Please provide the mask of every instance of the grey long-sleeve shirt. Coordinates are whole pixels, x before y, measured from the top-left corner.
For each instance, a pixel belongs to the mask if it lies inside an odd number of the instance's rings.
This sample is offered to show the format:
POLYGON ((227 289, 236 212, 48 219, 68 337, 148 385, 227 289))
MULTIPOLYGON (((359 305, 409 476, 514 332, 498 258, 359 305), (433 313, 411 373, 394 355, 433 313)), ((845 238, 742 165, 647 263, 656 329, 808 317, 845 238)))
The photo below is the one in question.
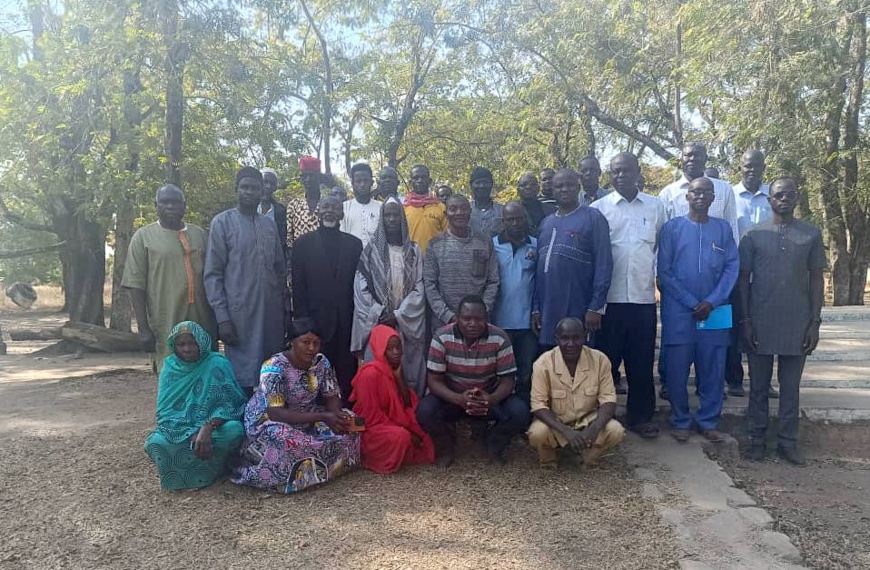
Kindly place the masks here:
POLYGON ((491 238, 475 233, 466 238, 461 238, 446 231, 431 240, 425 255, 423 271, 424 286, 427 300, 433 313, 433 329, 437 329, 455 317, 459 303, 465 295, 476 294, 483 298, 489 312, 491 315, 497 297, 499 282, 498 265, 491 238))

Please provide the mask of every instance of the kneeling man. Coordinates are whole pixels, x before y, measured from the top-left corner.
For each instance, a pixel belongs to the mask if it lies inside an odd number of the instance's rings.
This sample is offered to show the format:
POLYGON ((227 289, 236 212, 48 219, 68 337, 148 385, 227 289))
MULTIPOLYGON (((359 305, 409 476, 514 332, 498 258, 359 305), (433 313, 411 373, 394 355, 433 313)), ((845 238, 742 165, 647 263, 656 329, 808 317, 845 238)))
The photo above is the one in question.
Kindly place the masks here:
POLYGON ((625 433, 623 426, 613 418, 616 406, 616 394, 609 360, 605 354, 585 346, 586 334, 584 323, 576 317, 567 317, 558 322, 556 329, 557 347, 542 354, 535 363, 532 376, 531 410, 535 418, 528 431, 529 442, 538 451, 541 468, 554 470, 557 466, 556 448, 567 446, 582 456, 585 466, 595 466, 604 452, 616 446, 623 440, 625 433))
POLYGON ((427 365, 429 394, 420 401, 417 411, 418 422, 423 429, 432 436, 436 447, 436 463, 446 467, 454 461, 455 434, 450 425, 461 419, 475 419, 495 422, 487 433, 486 443, 487 455, 495 462, 504 463, 504 452, 513 437, 522 433, 529 421, 528 407, 521 399, 513 395, 516 367, 511 343, 506 332, 489 323, 486 305, 479 295, 468 295, 459 302, 456 322, 442 327, 435 332, 430 346, 427 365))

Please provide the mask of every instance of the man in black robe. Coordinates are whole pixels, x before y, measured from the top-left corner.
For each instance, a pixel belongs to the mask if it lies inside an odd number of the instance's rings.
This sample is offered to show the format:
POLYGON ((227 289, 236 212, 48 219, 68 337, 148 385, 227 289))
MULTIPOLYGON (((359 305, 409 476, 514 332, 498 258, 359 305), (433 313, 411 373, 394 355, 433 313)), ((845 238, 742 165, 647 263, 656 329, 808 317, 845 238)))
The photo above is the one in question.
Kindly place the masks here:
POLYGON ((318 209, 319 228, 302 236, 294 243, 292 261, 293 297, 296 318, 309 317, 315 321, 321 338, 321 350, 332 364, 341 390, 342 397, 346 403, 351 393, 351 381, 357 369, 357 362, 350 350, 354 306, 353 301, 353 281, 362 249, 362 242, 353 235, 339 231, 339 227, 343 214, 342 204, 336 197, 328 196, 321 200, 318 209))

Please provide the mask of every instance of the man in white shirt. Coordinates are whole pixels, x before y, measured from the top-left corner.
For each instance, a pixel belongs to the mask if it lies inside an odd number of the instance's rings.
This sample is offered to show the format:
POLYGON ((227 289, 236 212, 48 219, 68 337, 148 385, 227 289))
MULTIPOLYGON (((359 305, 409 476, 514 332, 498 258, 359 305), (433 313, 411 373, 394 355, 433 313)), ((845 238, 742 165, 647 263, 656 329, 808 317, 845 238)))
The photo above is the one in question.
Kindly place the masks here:
POLYGON ((353 235, 362 241, 363 249, 367 245, 378 226, 382 202, 372 198, 373 175, 371 167, 365 163, 358 163, 351 168, 351 179, 354 198, 343 203, 344 216, 341 222, 340 230, 353 235))
MULTIPOLYGON (((696 178, 703 177, 708 157, 704 143, 685 143, 681 153, 682 175, 678 180, 666 186, 658 196, 664 205, 668 219, 687 215, 689 210, 686 196, 690 182, 696 178)), ((717 178, 710 178, 714 185, 715 196, 714 201, 709 210, 709 216, 725 219, 732 226, 735 242, 739 241, 736 204, 733 190, 730 184, 717 178)))
POLYGON ((601 331, 596 338, 596 347, 605 352, 615 369, 622 360, 625 365, 628 388, 628 397, 626 419, 629 428, 644 437, 655 437, 659 431, 651 422, 655 407, 655 393, 653 379, 657 317, 655 291, 655 274, 658 234, 666 219, 665 207, 657 197, 640 192, 637 184, 640 171, 638 160, 632 153, 620 153, 610 163, 610 172, 615 191, 593 202, 590 207, 598 210, 608 220, 613 261, 613 269, 601 331))
MULTIPOLYGON (((738 230, 741 238, 753 226, 769 221, 772 217, 772 210, 768 201, 769 193, 769 185, 761 182, 766 167, 764 154, 755 148, 745 151, 741 159, 741 180, 733 188, 736 202, 738 230)), ((726 359, 726 382, 728 395, 745 397, 743 385, 744 372, 739 343, 740 325, 735 321, 726 359)), ((731 297, 734 314, 739 315, 739 296, 735 289, 731 297)), ((778 397, 778 391, 772 385, 769 389, 769 397, 778 397)))

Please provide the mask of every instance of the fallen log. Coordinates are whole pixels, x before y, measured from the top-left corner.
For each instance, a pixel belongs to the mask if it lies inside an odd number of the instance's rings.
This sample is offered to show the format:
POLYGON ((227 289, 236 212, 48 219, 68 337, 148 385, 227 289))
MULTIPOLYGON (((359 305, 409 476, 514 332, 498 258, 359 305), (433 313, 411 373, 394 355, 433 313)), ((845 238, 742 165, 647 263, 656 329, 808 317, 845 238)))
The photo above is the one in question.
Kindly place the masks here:
POLYGON ((103 352, 141 352, 141 345, 135 333, 118 331, 91 324, 79 322, 69 322, 61 328, 62 339, 74 342, 85 347, 103 352))
POLYGON ((58 340, 62 338, 62 327, 49 327, 38 329, 13 329, 9 331, 9 336, 12 341, 43 341, 58 340))

